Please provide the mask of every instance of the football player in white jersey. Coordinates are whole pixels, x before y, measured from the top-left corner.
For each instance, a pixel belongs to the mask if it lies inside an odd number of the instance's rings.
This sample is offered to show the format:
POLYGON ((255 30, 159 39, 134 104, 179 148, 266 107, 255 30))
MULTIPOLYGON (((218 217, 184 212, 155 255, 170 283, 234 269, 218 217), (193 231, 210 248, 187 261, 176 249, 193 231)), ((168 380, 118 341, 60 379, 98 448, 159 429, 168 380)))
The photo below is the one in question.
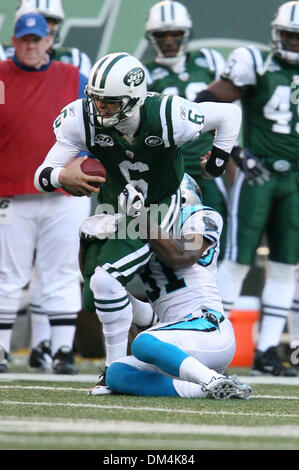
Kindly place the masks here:
MULTIPOLYGON (((99 386, 90 391, 93 396, 113 391, 126 394, 154 396, 171 396, 224 399, 235 398, 249 398, 252 389, 247 385, 243 384, 234 377, 223 376, 223 372, 232 360, 235 350, 235 340, 232 325, 223 312, 222 304, 216 283, 217 261, 219 250, 219 241, 223 224, 221 215, 211 208, 202 206, 199 186, 189 175, 185 174, 181 185, 182 195, 182 208, 177 227, 173 227, 171 237, 161 231, 158 237, 150 238, 157 228, 147 216, 138 219, 141 225, 147 222, 145 233, 154 254, 145 269, 141 274, 152 309, 156 312, 159 322, 153 327, 138 335, 131 345, 132 356, 127 356, 112 363, 106 372, 106 387, 99 386)), ((132 214, 134 205, 138 204, 138 193, 131 185, 127 185, 125 191, 120 197, 120 206, 132 214), (132 205, 126 201, 135 201, 132 205)), ((94 216, 81 226, 84 237, 100 235, 99 226, 102 237, 104 224, 98 225, 98 221, 106 216, 94 216)), ((130 296, 134 310, 136 305, 140 309, 140 302, 130 296)), ((137 214, 141 211, 139 203, 137 214)))
MULTIPOLYGON (((80 168, 82 158, 65 168, 66 163, 83 150, 91 152, 106 168, 107 178, 101 189, 101 201, 117 211, 118 197, 128 183, 142 190, 146 207, 162 205, 168 209, 162 216, 161 222, 165 230, 170 230, 180 209, 180 195, 179 186, 183 177, 184 169, 180 148, 185 142, 198 138, 201 133, 216 129, 211 154, 202 157, 203 172, 209 177, 218 176, 223 173, 241 124, 241 114, 237 105, 222 103, 193 103, 179 97, 146 92, 145 71, 140 61, 125 52, 106 55, 93 66, 86 91, 87 98, 75 101, 66 106, 55 122, 54 129, 57 141, 35 173, 35 186, 40 191, 50 192, 60 187, 77 196, 99 193, 99 188, 95 188, 92 183, 103 183, 103 177, 85 175, 80 168)), ((152 254, 150 245, 139 237, 131 238, 127 232, 122 240, 118 231, 115 238, 103 241, 100 247, 91 245, 87 252, 83 298, 86 310, 87 296, 91 297, 92 308, 96 311, 103 326, 106 350, 106 366, 110 365, 112 361, 125 355, 127 351, 128 333, 132 320, 132 308, 125 287, 132 278, 144 268, 152 254)))

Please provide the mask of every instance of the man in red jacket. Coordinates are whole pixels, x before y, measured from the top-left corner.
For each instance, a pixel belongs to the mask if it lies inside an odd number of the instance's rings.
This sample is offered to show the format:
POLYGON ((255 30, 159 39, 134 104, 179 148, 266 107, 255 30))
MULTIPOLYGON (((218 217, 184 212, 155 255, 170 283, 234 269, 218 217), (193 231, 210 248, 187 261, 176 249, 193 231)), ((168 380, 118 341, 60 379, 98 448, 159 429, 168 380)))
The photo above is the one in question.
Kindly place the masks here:
MULTIPOLYGON (((9 353, 12 329, 18 309, 22 289, 30 280, 33 258, 42 289, 42 304, 49 317, 52 331, 52 351, 49 351, 49 370, 53 359, 53 370, 57 373, 76 373, 72 348, 77 313, 81 308, 81 293, 77 257, 78 249, 77 230, 81 221, 88 215, 88 206, 82 197, 82 204, 78 204, 79 199, 65 194, 61 191, 42 195, 36 191, 33 182, 35 169, 43 161, 45 156, 54 143, 53 122, 64 106, 75 99, 82 96, 82 91, 87 81, 74 66, 51 60, 47 53, 51 40, 46 20, 40 14, 28 13, 20 17, 16 23, 12 40, 16 52, 13 58, 0 63, 0 81, 4 82, 5 96, 5 103, 1 105, 0 120, 0 251, 0 343, 4 347, 6 359, 9 353)), ((4 360, 0 366, 0 372, 7 372, 7 365, 4 360)))

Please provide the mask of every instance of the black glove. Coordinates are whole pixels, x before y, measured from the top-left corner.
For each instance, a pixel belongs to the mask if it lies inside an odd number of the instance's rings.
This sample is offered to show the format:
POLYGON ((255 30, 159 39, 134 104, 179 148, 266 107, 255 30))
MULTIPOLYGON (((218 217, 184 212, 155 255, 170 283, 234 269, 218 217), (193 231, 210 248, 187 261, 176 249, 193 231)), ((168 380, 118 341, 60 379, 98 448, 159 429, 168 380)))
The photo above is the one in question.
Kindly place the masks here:
POLYGON ((256 156, 251 153, 248 149, 239 147, 234 147, 231 153, 233 159, 239 168, 243 171, 248 182, 251 185, 255 184, 262 185, 270 179, 270 172, 264 167, 256 156))

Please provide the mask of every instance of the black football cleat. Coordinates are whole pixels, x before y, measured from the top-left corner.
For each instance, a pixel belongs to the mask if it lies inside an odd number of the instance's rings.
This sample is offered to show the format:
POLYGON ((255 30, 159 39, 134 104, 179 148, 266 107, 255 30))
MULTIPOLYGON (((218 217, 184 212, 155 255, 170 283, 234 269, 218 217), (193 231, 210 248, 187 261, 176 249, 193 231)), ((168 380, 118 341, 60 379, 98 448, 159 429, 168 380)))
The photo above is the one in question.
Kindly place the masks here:
POLYGON ((51 348, 51 344, 49 340, 44 340, 37 345, 37 347, 32 349, 30 353, 29 360, 29 368, 33 370, 37 370, 47 372, 52 372, 52 365, 51 348))
POLYGON ((256 349, 254 361, 250 375, 252 376, 269 375, 276 376, 293 377, 297 376, 297 372, 295 368, 291 367, 287 367, 283 364, 278 356, 277 348, 273 346, 263 352, 256 349))
POLYGON ((62 346, 56 353, 53 358, 53 373, 56 374, 61 374, 74 375, 78 373, 78 372, 75 366, 74 354, 72 349, 68 346, 62 346))

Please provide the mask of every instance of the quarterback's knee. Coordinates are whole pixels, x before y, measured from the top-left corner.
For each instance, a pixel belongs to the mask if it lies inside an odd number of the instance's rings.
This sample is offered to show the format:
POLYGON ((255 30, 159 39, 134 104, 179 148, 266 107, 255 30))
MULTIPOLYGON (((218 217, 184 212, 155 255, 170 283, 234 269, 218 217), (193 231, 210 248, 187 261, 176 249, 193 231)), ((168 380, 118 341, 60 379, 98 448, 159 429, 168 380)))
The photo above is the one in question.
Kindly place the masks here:
POLYGON ((90 280, 90 288, 93 293, 95 298, 107 297, 115 297, 120 290, 125 290, 119 281, 114 278, 102 268, 98 267, 95 271, 90 280))

